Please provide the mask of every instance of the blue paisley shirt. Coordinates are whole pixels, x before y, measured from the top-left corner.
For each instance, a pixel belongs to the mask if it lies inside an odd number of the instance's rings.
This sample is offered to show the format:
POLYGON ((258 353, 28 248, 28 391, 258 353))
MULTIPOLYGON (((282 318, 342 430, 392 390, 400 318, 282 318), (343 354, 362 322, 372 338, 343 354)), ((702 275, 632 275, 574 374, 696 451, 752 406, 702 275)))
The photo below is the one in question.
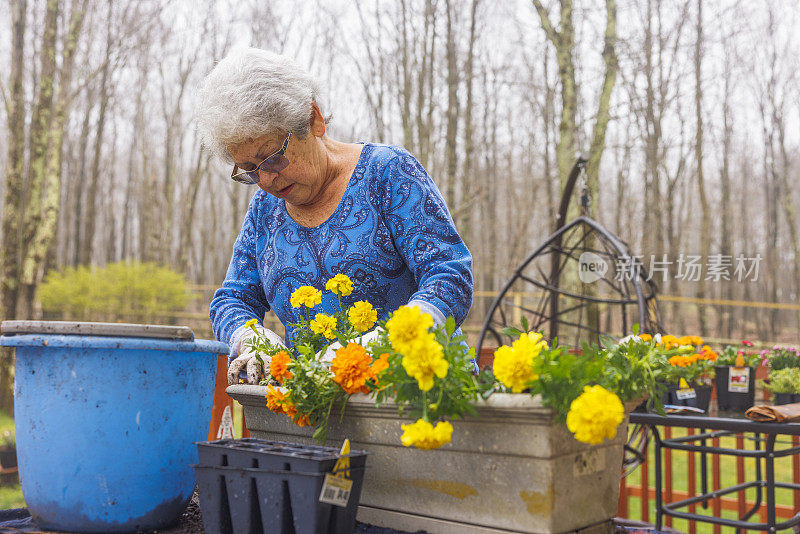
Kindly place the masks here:
MULTIPOLYGON (((310 285, 323 291, 323 301, 313 312, 333 313, 338 310, 337 296, 324 290, 326 281, 337 273, 344 273, 353 280, 353 293, 342 300, 346 306, 362 299, 368 301, 378 310, 379 320, 410 301, 432 314, 438 323, 451 314, 459 325, 463 322, 472 304, 473 284, 471 255, 457 232, 440 192, 420 163, 405 149, 391 145, 366 144, 339 205, 327 221, 314 228, 302 227, 288 215, 283 200, 259 190, 251 200, 245 220, 234 246, 231 262, 222 286, 216 291, 210 306, 210 317, 216 338, 234 347, 247 321, 254 318, 262 322, 266 311, 272 310, 284 325, 298 321, 303 308, 292 308, 290 294, 301 285, 310 285)), ((288 347, 292 345, 293 331, 289 326, 284 336, 288 347)))

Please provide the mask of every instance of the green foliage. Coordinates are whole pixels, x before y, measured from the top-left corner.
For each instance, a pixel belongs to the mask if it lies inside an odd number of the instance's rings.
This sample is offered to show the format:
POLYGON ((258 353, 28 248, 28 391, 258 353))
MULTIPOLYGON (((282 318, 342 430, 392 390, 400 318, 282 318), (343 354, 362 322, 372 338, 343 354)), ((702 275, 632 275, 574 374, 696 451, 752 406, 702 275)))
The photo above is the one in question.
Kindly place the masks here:
POLYGON ((531 389, 531 395, 540 394, 544 405, 549 407, 556 411, 558 421, 563 424, 569 411, 571 403, 582 393, 585 386, 599 383, 603 373, 602 359, 592 357, 586 354, 571 353, 558 345, 555 339, 551 347, 543 349, 534 361, 534 370, 539 378, 533 382, 531 389))
POLYGON ((773 347, 772 351, 765 351, 761 353, 768 358, 770 368, 774 371, 790 368, 800 368, 800 351, 795 347, 773 347))
POLYGON ((185 309, 194 297, 188 290, 186 276, 154 263, 119 262, 100 267, 80 266, 76 268, 69 267, 61 271, 51 271, 40 286, 38 296, 44 312, 49 317, 72 320, 133 320, 140 321, 151 320, 161 314, 185 309))
POLYGON ((778 370, 771 370, 768 376, 769 383, 764 382, 764 387, 768 390, 776 394, 781 393, 796 394, 800 393, 800 369, 791 367, 778 370))
MULTIPOLYGON (((557 413, 557 420, 563 424, 572 403, 583 391, 586 386, 599 385, 614 393, 624 402, 648 398, 648 407, 659 413, 664 413, 661 397, 667 383, 674 379, 675 370, 669 363, 669 357, 686 352, 684 348, 666 350, 653 340, 643 341, 636 336, 617 344, 612 338, 603 338, 600 344, 583 343, 581 351, 570 351, 558 346, 557 340, 536 355, 533 365, 537 378, 530 383, 530 395, 541 395, 543 405, 550 407, 557 413)), ((504 333, 512 337, 518 337, 523 331, 512 327, 504 329, 504 333)))
POLYGON ((716 365, 723 366, 735 366, 737 358, 740 353, 743 357, 744 367, 756 367, 762 363, 762 356, 758 353, 749 353, 739 347, 729 345, 725 347, 716 362, 716 365))
POLYGON ((373 354, 389 354, 389 367, 381 376, 380 385, 388 385, 378 391, 376 397, 376 405, 394 401, 401 415, 407 412, 414 419, 422 418, 431 422, 446 417, 457 418, 476 413, 473 403, 480 397, 487 398, 494 389, 494 381, 485 374, 475 376, 471 361, 474 357, 474 349, 466 346, 466 335, 455 336, 456 324, 453 317, 448 317, 444 325, 431 328, 437 342, 442 346, 444 359, 448 362, 448 373, 442 378, 434 377, 434 386, 428 391, 421 390, 416 379, 408 375, 402 364, 403 355, 393 349, 384 322, 382 333, 371 347, 373 354))
POLYGON ((659 413, 663 413, 663 406, 661 400, 662 393, 666 390, 666 384, 671 378, 672 368, 668 361, 670 357, 681 352, 680 348, 666 350, 653 340, 643 341, 637 338, 632 338, 617 344, 612 338, 603 338, 600 345, 584 345, 584 353, 594 358, 602 360, 603 374, 598 384, 618 395, 623 402, 648 397, 648 407, 659 413))
POLYGON ((298 412, 294 419, 296 421, 304 414, 309 415, 311 425, 317 425, 313 437, 323 444, 326 438, 329 418, 334 404, 340 401, 343 413, 346 401, 349 397, 333 379, 328 366, 324 363, 316 359, 315 354, 309 347, 297 347, 299 353, 289 366, 293 375, 291 379, 286 380, 284 384, 291 392, 290 397, 298 412))
POLYGON ((0 447, 5 447, 14 446, 16 442, 15 439, 15 428, 11 428, 0 431, 0 447))

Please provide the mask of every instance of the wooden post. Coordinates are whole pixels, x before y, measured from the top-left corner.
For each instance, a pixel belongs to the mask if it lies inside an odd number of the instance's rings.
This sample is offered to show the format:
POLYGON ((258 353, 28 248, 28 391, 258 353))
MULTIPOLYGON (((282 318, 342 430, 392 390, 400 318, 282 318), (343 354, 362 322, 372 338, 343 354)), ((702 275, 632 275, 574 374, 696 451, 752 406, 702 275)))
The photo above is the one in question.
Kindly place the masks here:
POLYGON ((225 392, 227 385, 227 355, 219 355, 217 369, 212 410, 208 436, 208 441, 216 440, 222 424, 224 414, 227 407, 232 414, 233 406, 233 399, 228 396, 225 392))

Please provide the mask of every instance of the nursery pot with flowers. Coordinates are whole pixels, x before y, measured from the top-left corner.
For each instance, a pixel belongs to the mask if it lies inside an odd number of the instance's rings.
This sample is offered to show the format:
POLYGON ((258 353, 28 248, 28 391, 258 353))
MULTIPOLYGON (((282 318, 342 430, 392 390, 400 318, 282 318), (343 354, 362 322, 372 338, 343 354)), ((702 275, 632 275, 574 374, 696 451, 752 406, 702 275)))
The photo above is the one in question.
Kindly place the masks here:
MULTIPOLYGON (((326 443, 335 447, 348 437, 354 446, 370 453, 370 472, 365 476, 358 515, 360 521, 407 531, 424 530, 431 533, 484 533, 495 532, 556 533, 605 524, 614 517, 617 509, 623 452, 630 406, 614 438, 595 446, 577 442, 564 425, 554 422, 554 412, 529 394, 496 394, 476 404, 477 416, 455 421, 452 443, 435 450, 423 451, 401 445, 401 424, 412 421, 399 415, 395 406, 388 404, 376 408, 374 401, 363 395, 350 396, 343 413, 331 414, 326 443)), ((312 444, 313 429, 296 425, 287 417, 272 412, 264 406, 268 387, 242 384, 227 387, 228 394, 243 405, 246 424, 253 437, 312 444)))
POLYGON ((755 381, 756 367, 717 366, 715 376, 718 406, 719 410, 744 411, 753 406, 755 399, 755 381))

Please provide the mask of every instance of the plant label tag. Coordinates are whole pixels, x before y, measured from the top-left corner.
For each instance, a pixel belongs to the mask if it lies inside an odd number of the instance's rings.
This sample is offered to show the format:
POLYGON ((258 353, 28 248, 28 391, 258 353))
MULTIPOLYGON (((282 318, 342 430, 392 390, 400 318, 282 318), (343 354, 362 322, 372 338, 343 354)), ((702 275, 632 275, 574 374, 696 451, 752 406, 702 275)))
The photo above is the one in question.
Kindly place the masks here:
POLYGON ((225 407, 217 433, 217 439, 232 439, 236 437, 235 435, 234 424, 231 411, 231 406, 229 405, 225 407))
POLYGON ((731 367, 729 372, 728 391, 735 393, 747 393, 749 388, 750 378, 750 368, 746 367, 731 367))
POLYGON ((340 456, 335 465, 332 473, 326 474, 324 484, 318 501, 346 508, 352 488, 352 480, 348 478, 350 466, 350 441, 346 438, 340 451, 340 456))
POLYGON ((679 400, 683 400, 694 399, 696 398, 696 394, 695 389, 691 388, 681 389, 677 390, 676 395, 679 400))
POLYGON ((326 474, 325 479, 319 499, 320 502, 326 503, 342 507, 346 507, 349 499, 352 487, 352 480, 330 474, 326 474))

